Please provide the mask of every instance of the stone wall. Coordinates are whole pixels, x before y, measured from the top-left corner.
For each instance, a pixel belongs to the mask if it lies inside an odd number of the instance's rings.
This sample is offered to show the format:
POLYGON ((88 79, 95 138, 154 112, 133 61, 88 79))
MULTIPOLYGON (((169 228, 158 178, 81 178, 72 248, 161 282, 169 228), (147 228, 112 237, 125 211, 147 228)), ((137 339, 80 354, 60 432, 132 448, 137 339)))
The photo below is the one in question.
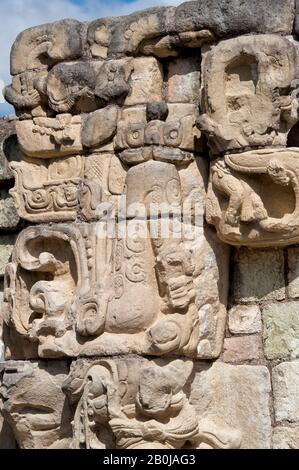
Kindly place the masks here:
POLYGON ((0 447, 32 448, 211 449, 299 448, 299 323, 297 312, 299 293, 299 202, 298 127, 299 31, 297 9, 293 0, 213 0, 187 2, 178 7, 154 8, 122 18, 99 19, 87 24, 70 19, 32 28, 19 35, 11 50, 12 83, 5 91, 6 99, 15 106, 17 119, 3 120, 1 174, 1 272, 5 277, 2 317, 5 359, 0 365, 1 394, 0 447))
MULTIPOLYGON (((9 168, 9 161, 18 158, 18 152, 16 140, 15 123, 15 116, 0 118, 0 279, 1 303, 3 300, 4 278, 6 266, 11 256, 17 233, 20 231, 21 223, 14 204, 13 198, 10 196, 9 191, 14 185, 12 172, 9 168)), ((0 339, 0 361, 4 360, 4 345, 0 339)), ((2 322, 0 322, 0 329, 2 333, 2 322)), ((3 334, 0 334, 1 339, 3 334)))

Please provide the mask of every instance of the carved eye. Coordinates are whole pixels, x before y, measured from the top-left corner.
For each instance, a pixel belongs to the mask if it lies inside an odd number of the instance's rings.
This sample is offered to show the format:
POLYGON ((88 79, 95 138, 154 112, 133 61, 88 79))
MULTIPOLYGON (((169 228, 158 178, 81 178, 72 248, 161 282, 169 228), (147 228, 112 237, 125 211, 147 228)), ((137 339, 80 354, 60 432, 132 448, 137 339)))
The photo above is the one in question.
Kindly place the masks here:
POLYGON ((139 147, 143 145, 144 143, 144 125, 140 124, 135 124, 137 125, 131 125, 128 130, 127 133, 127 144, 131 147, 139 147))
POLYGON ((178 136, 178 132, 175 130, 174 130, 170 132, 170 138, 172 139, 176 139, 178 136))
POLYGON ((173 121, 175 122, 170 122, 165 124, 164 133, 164 141, 166 145, 169 145, 173 147, 178 146, 181 144, 183 137, 183 127, 180 121, 173 121))

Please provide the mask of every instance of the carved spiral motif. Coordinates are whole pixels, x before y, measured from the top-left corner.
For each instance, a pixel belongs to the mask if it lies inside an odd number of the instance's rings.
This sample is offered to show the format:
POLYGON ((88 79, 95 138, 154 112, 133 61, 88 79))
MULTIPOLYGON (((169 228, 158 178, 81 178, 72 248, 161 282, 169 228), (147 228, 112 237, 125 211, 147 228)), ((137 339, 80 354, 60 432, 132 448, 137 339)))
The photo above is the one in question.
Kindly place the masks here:
POLYGON ((146 279, 146 275, 143 264, 142 259, 132 258, 127 262, 126 276, 129 281, 137 283, 142 282, 146 279))
POLYGON ((79 312, 76 327, 77 332, 82 336, 86 337, 89 336, 95 336, 99 335, 104 331, 105 321, 105 316, 100 307, 99 303, 95 300, 90 299, 83 302, 79 308, 79 312))
POLYGON ((27 191, 24 193, 25 199, 26 209, 30 212, 40 210, 45 210, 50 208, 51 206, 51 198, 50 194, 47 190, 43 189, 36 189, 38 190, 31 191, 27 191))

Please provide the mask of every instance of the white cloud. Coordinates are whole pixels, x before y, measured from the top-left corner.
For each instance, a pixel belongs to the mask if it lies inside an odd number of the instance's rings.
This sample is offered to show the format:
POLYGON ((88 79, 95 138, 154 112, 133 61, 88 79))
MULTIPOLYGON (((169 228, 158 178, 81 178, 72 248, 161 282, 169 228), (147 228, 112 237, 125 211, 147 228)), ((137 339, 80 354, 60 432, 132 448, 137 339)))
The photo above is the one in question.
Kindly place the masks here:
MULTIPOLYGON (((29 27, 65 18, 74 18, 80 20, 90 20, 107 16, 113 16, 124 15, 142 9, 154 6, 175 5, 182 3, 183 0, 137 0, 127 3, 121 0, 82 0, 82 5, 74 3, 70 0, 1 0, 0 5, 0 16, 1 20, 0 37, 1 50, 0 55, 0 84, 2 80, 6 84, 10 82, 9 71, 9 61, 10 49, 18 33, 29 27)), ((0 115, 12 112, 12 108, 0 101, 0 115)))

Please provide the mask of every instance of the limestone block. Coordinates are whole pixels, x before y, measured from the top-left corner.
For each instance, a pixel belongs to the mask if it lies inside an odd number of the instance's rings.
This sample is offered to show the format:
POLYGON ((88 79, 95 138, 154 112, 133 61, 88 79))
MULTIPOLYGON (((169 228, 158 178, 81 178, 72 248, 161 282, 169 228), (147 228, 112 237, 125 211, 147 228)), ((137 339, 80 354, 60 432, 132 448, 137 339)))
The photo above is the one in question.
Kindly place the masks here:
POLYGON ((299 202, 297 195, 297 187, 299 175, 298 148, 266 148, 231 154, 227 154, 224 159, 220 158, 214 161, 211 166, 206 207, 206 218, 209 223, 216 226, 218 237, 225 242, 233 245, 259 247, 272 247, 287 246, 299 242, 299 229, 298 224, 299 202))
POLYGON ((289 248, 288 253, 288 277, 287 294, 291 299, 295 299, 299 298, 299 250, 296 246, 292 248, 289 248))
POLYGON ((256 305, 238 305, 229 310, 229 329, 232 334, 249 334, 258 333, 262 331, 261 313, 260 308, 256 305))
POLYGON ((13 198, 9 195, 8 191, 3 188, 0 192, 0 231, 16 231, 20 222, 20 219, 17 213, 13 198))
POLYGON ((68 448, 71 441, 70 409, 62 389, 62 385, 68 374, 68 364, 63 361, 42 363, 21 361, 19 362, 11 361, 2 364, 0 393, 3 404, 2 412, 5 420, 12 430, 20 449, 33 449, 68 448))
POLYGON ((257 335, 250 335, 252 336, 247 336, 227 338, 224 340, 224 344, 223 361, 229 363, 238 363, 248 361, 252 361, 260 359, 262 355, 262 350, 263 350, 261 337, 257 335))
POLYGON ((199 120, 199 126, 201 130, 206 132, 212 152, 217 156, 231 150, 246 150, 246 147, 286 146, 288 132, 294 124, 291 117, 292 97, 292 84, 296 77, 297 52, 295 44, 287 39, 276 35, 241 36, 221 42, 204 55, 202 81, 202 108, 204 113, 199 120), (283 92, 276 101, 272 98, 275 88, 288 89, 288 96, 283 92), (266 75, 261 71, 267 69, 266 75), (286 116, 289 111, 290 119, 286 116))
POLYGON ((283 300, 285 297, 284 264, 283 252, 279 250, 254 250, 243 248, 239 248, 236 253, 234 271, 234 300, 241 303, 256 302, 256 300, 283 300), (265 277, 265 271, 267 274, 265 277))
POLYGON ((118 108, 114 106, 110 106, 90 114, 85 121, 82 127, 82 143, 84 147, 91 148, 99 147, 109 142, 116 133, 118 117, 118 108))
POLYGON ((157 102, 150 103, 145 107, 134 107, 123 110, 121 114, 121 118, 118 124, 117 134, 114 142, 116 150, 123 150, 119 157, 130 166, 152 158, 170 163, 176 163, 182 167, 187 162, 192 160, 194 156, 188 152, 200 151, 202 148, 201 133, 196 129, 195 123, 198 115, 198 111, 195 105, 186 103, 182 104, 167 104, 161 100, 157 102), (151 149, 142 147, 151 147, 151 149))
POLYGON ((28 156, 39 158, 46 158, 60 157, 64 155, 70 155, 78 153, 83 150, 81 139, 81 119, 79 115, 74 117, 70 114, 61 114, 56 118, 47 118, 39 117, 32 120, 20 121, 16 123, 16 129, 19 143, 22 151, 28 156))
POLYGON ((294 427, 294 428, 286 426, 279 426, 274 429, 273 436, 273 449, 299 449, 299 427, 294 427))
MULTIPOLYGON (((0 277, 4 277, 6 265, 7 265, 11 256, 16 238, 16 236, 14 235, 9 235, 4 236, 0 236, 0 277)), ((2 300, 1 298, 1 302, 2 304, 2 300)))
POLYGON ((131 106, 143 104, 155 101, 162 101, 162 96, 163 76, 162 65, 154 58, 149 57, 147 58, 136 58, 133 62, 133 70, 130 81, 131 85, 131 92, 125 100, 124 104, 127 106, 131 106))
POLYGON ((134 53, 148 40, 178 33, 209 30, 219 37, 229 37, 240 34, 257 33, 270 33, 291 34, 294 20, 294 0, 268 0, 261 2, 257 0, 249 3, 241 3, 237 0, 214 0, 210 3, 194 1, 186 2, 176 8, 172 7, 150 8, 144 11, 135 13, 123 18, 109 18, 105 20, 98 20, 91 24, 88 36, 88 41, 96 57, 106 55, 107 51, 112 56, 116 54, 134 53))
POLYGON ((273 374, 272 378, 273 384, 274 401, 275 417, 277 422, 287 421, 292 423, 295 422, 299 422, 299 404, 298 400, 299 380, 299 362, 286 362, 280 364, 273 369, 273 374))
POLYGON ((170 62, 168 72, 168 94, 167 101, 174 103, 190 103, 199 101, 200 89, 200 64, 199 57, 194 58, 179 58, 170 62))
POLYGON ((271 422, 269 406, 269 401, 271 388, 269 372, 266 367, 243 365, 239 366, 217 363, 196 372, 194 381, 191 387, 190 403, 194 406, 201 418, 212 420, 217 425, 227 426, 233 429, 238 430, 241 436, 241 449, 250 449, 271 448, 271 422))
POLYGON ((262 314, 264 329, 265 354, 268 359, 294 359, 299 357, 299 341, 298 337, 299 333, 298 302, 290 302, 286 303, 275 303, 267 305, 262 309, 262 314))
POLYGON ((11 137, 15 135, 15 121, 13 120, 9 121, 2 118, 0 118, 0 181, 11 180, 13 176, 9 168, 8 161, 8 156, 11 159, 16 158, 16 149, 15 140, 13 144, 12 142, 13 138, 11 137))
POLYGON ((15 187, 9 192, 13 197, 15 206, 19 216, 32 222, 45 222, 71 220, 76 218, 79 201, 79 187, 84 175, 84 156, 77 155, 60 158, 46 159, 41 160, 34 158, 24 157, 21 162, 14 162, 10 165, 15 177, 15 187))

